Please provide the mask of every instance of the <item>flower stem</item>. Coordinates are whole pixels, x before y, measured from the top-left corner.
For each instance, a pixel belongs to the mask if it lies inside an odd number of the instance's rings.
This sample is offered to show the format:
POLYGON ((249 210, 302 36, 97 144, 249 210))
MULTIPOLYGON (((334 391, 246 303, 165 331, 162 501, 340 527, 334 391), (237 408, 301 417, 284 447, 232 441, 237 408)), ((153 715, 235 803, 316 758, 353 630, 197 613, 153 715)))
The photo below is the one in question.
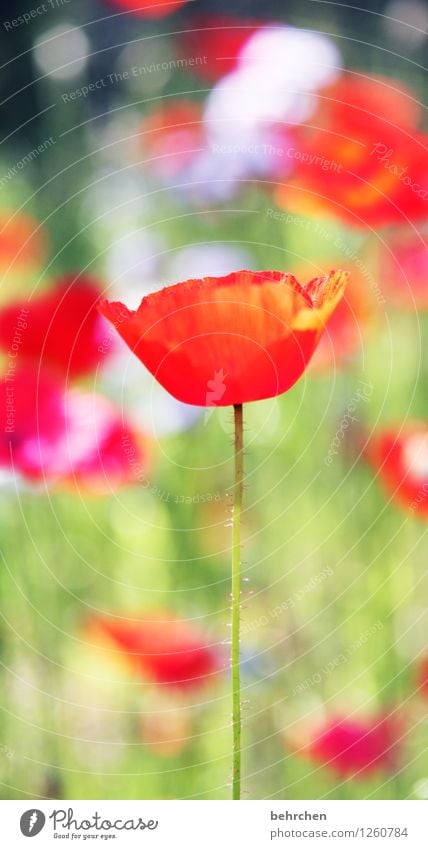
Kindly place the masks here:
POLYGON ((234 423, 235 427, 234 448, 235 467, 234 474, 234 493, 232 526, 233 530, 232 549, 232 637, 231 660, 232 682, 232 716, 233 738, 233 774, 232 783, 234 800, 239 800, 241 796, 241 703, 240 680, 240 576, 241 554, 241 517, 243 486, 243 409, 242 404, 234 405, 234 423))

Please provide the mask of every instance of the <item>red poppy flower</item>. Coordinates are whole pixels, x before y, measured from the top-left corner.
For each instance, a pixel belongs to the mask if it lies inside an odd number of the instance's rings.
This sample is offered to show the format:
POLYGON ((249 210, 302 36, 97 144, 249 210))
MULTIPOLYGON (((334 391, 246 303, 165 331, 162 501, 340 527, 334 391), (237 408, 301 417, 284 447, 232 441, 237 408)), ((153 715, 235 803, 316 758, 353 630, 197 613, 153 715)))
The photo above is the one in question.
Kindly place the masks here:
POLYGON ((12 357, 30 359, 42 366, 57 370, 71 378, 87 374, 94 370, 110 351, 114 350, 114 344, 107 326, 96 308, 101 294, 96 283, 91 277, 82 277, 75 279, 71 276, 62 277, 54 289, 26 301, 13 302, 0 309, 0 350, 12 357))
POLYGON ((388 428, 375 435, 367 448, 366 456, 376 470, 387 494, 400 506, 415 513, 423 519, 428 519, 428 424, 423 422, 408 423, 404 428, 388 428))
POLYGON ((128 310, 122 304, 103 301, 99 309, 108 318, 131 349, 164 387, 179 400, 194 405, 209 406, 238 404, 272 397, 287 391, 301 376, 314 352, 327 322, 343 293, 347 278, 346 272, 333 271, 302 286, 292 275, 276 271, 257 272, 241 271, 219 278, 210 277, 177 284, 145 297, 137 311, 128 310))
MULTIPOLYGON (((365 335, 371 320, 374 316, 374 302, 363 275, 357 271, 353 271, 350 277, 345 294, 328 320, 318 346, 311 361, 310 368, 320 372, 333 368, 342 368, 351 362, 353 357, 363 348, 365 335)), ((294 272, 298 278, 307 276, 308 266, 304 269, 298 269, 294 272)), ((327 266, 334 264, 327 261, 327 266)))
POLYGON ((2 268, 10 268, 12 272, 17 268, 21 269, 40 265, 44 260, 47 250, 47 236, 37 220, 23 213, 7 213, 3 211, 0 215, 0 264, 2 268))
POLYGON ((221 15, 202 15, 192 19, 192 29, 177 36, 183 47, 183 51, 187 56, 202 57, 203 62, 187 66, 192 72, 204 79, 214 81, 237 68, 240 51, 251 35, 259 29, 260 25, 253 21, 221 15))
MULTIPOLYGON (((301 127, 296 130, 293 146, 287 145, 287 159, 291 160, 295 168, 295 175, 290 182, 278 185, 275 197, 280 205, 312 214, 325 210, 356 226, 383 226, 409 219, 413 221, 426 219, 428 212, 428 136, 416 131, 385 111, 384 106, 370 103, 364 106, 362 91, 353 92, 351 87, 348 101, 329 99, 321 119, 314 119, 312 127, 301 127)), ((395 100, 403 99, 396 91, 395 100)), ((390 102, 392 96, 390 92, 385 102, 390 102)))
POLYGON ((379 263, 380 282, 389 302, 400 309, 413 310, 428 310, 428 253, 425 239, 421 236, 406 233, 406 235, 395 235, 388 248, 384 248, 379 263))
POLYGON ((140 133, 138 137, 138 145, 142 144, 145 158, 149 159, 149 164, 150 169, 166 179, 171 179, 179 172, 194 160, 195 156, 201 151, 204 145, 204 130, 202 124, 202 112, 200 106, 190 100, 182 99, 176 99, 146 117, 140 127, 140 133))
POLYGON ((394 770, 398 743, 400 734, 400 723, 394 718, 388 715, 382 715, 370 720, 338 718, 328 720, 312 734, 310 742, 303 750, 304 755, 329 768, 342 778, 354 775, 370 775, 381 770, 390 771, 394 770))
POLYGON ((161 0, 109 0, 110 5, 126 12, 130 12, 139 17, 150 19, 162 18, 172 14, 188 2, 188 0, 161 0))
POLYGON ((32 365, 16 368, 10 365, 0 384, 0 466, 20 473, 25 479, 35 482, 47 480, 61 487, 69 488, 71 484, 92 494, 103 494, 139 479, 146 464, 146 448, 122 419, 111 403, 97 394, 89 395, 74 391, 64 393, 56 377, 44 370, 41 374, 32 365))
POLYGON ((166 615, 164 619, 158 616, 136 622, 106 617, 99 617, 92 621, 90 627, 95 633, 108 638, 125 657, 128 663, 138 675, 156 684, 175 689, 188 689, 200 687, 222 669, 223 657, 218 647, 209 644, 199 630, 192 625, 166 615))

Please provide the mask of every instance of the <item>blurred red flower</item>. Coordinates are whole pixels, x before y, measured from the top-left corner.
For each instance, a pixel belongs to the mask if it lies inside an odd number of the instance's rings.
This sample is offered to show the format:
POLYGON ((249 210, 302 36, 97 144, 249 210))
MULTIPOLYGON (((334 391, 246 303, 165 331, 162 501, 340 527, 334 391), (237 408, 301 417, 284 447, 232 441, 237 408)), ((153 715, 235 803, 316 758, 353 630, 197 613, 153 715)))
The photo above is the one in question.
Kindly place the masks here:
POLYGON ((401 726, 401 722, 390 715, 380 715, 369 720, 365 719, 332 718, 312 732, 310 743, 300 751, 303 755, 329 768, 342 778, 353 776, 366 776, 381 770, 390 771, 394 770, 401 726))
POLYGON ((99 636, 113 643, 136 673, 148 681, 174 689, 188 689, 200 687, 223 669, 223 654, 217 645, 211 645, 195 626, 165 614, 164 618, 160 615, 151 615, 150 619, 134 621, 109 617, 96 617, 90 624, 90 630, 99 636))
POLYGON ((100 293, 97 282, 93 278, 84 276, 75 278, 69 275, 60 279, 54 288, 31 299, 10 303, 0 309, 0 350, 21 363, 21 358, 33 360, 37 365, 54 369, 72 379, 89 373, 95 369, 114 348, 113 340, 106 324, 97 310, 100 293), (106 336, 108 344, 103 345, 106 336))
POLYGON ((310 123, 318 126, 341 125, 345 128, 353 127, 358 129, 365 120, 367 115, 397 126, 412 128, 418 127, 422 114, 422 107, 413 90, 403 85, 402 81, 390 77, 376 76, 367 76, 354 71, 345 71, 335 81, 317 93, 317 110, 310 123))
POLYGON ((192 19, 191 29, 177 36, 187 56, 203 58, 203 62, 188 66, 189 70, 205 80, 214 81, 235 69, 238 65, 239 53, 246 42, 261 26, 254 21, 220 14, 218 15, 201 15, 192 19))
POLYGON ((309 126, 296 128, 293 146, 287 145, 287 158, 291 160, 295 169, 291 181, 278 185, 276 192, 277 202, 282 206, 311 214, 327 211, 358 227, 378 227, 408 220, 414 221, 426 219, 428 215, 428 136, 413 129, 417 108, 403 91, 388 88, 378 81, 357 82, 351 78, 346 78, 333 87, 309 126), (399 111, 390 112, 389 107, 399 111))
POLYGON ((347 272, 333 271, 302 286, 292 275, 276 271, 256 272, 239 270, 225 277, 191 280, 168 287, 144 298, 138 310, 132 312, 119 303, 101 302, 100 311, 110 320, 127 344, 162 385, 179 400, 193 405, 210 406, 238 404, 276 396, 288 390, 301 376, 314 352, 327 322, 342 296, 347 280, 347 272))
POLYGON ((188 2, 188 0, 107 0, 111 5, 126 12, 130 12, 139 17, 146 18, 161 18, 172 14, 188 2))
POLYGON ((146 465, 147 447, 123 421, 112 404, 101 396, 85 394, 74 390, 65 393, 55 376, 44 370, 40 373, 31 364, 17 369, 11 365, 0 381, 0 466, 10 469, 32 482, 49 481, 60 487, 68 487, 72 484, 87 493, 104 494, 138 479, 146 465))
POLYGON ((412 512, 424 519, 428 519, 428 424, 424 422, 411 422, 402 427, 390 427, 375 434, 371 440, 366 451, 367 458, 377 472, 386 492, 399 506, 412 512))
POLYGON ((17 268, 22 269, 40 265, 46 257, 48 241, 46 234, 38 221, 30 216, 21 212, 16 213, 1 211, 0 216, 0 267, 9 269, 13 272, 17 268))
POLYGON ((403 234, 393 234, 389 244, 383 248, 379 261, 379 267, 380 281, 389 302, 400 309, 413 310, 428 310, 428 253, 425 237, 421 234, 409 233, 403 234))

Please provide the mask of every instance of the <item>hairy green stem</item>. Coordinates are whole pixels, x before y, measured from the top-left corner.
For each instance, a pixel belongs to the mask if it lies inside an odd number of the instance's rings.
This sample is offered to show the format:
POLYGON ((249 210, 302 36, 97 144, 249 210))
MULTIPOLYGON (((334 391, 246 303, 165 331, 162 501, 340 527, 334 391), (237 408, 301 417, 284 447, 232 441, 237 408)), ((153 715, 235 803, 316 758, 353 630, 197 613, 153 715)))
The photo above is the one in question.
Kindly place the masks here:
POLYGON ((231 659, 232 685, 232 717, 233 739, 233 775, 232 779, 233 799, 238 801, 241 797, 241 702, 240 679, 240 609, 241 601, 240 592, 241 540, 241 517, 243 486, 243 409, 242 405, 234 405, 234 423, 235 427, 234 446, 234 457, 235 461, 234 480, 233 518, 232 523, 233 532, 232 547, 232 636, 231 659))

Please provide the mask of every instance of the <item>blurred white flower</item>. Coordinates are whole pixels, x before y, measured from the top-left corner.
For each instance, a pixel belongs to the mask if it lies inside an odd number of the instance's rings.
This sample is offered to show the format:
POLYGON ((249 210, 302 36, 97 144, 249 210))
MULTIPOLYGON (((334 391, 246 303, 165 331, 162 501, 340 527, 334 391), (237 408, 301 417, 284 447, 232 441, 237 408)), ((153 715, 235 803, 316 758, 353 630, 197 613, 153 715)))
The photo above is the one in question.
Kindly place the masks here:
POLYGON ((244 268, 253 269, 254 263, 251 254, 245 249, 226 244, 208 243, 187 246, 174 254, 171 258, 168 265, 168 277, 177 281, 208 276, 222 276, 244 268))
POLYGON ((108 296, 112 298, 112 292, 117 294, 123 301, 125 291, 127 305, 133 308, 138 306, 143 296, 155 288, 159 288, 156 277, 159 265, 159 255, 164 251, 164 244, 160 238, 142 228, 118 237, 109 247, 106 259, 106 275, 111 285, 108 296), (131 296, 132 304, 129 298, 131 296))
MULTIPOLYGON (((196 155, 182 175, 182 189, 200 203, 204 201, 208 202, 225 201, 232 197, 241 183, 266 179, 288 173, 292 167, 291 160, 286 157, 287 135, 283 130, 279 133, 274 124, 278 119, 280 100, 273 92, 271 99, 265 97, 263 110, 258 106, 254 106, 254 89, 247 79, 241 79, 239 74, 231 74, 224 89, 218 88, 216 97, 207 103, 205 118, 206 145, 204 150, 196 155), (235 78, 239 83, 238 90, 233 89, 235 78), (261 110, 264 116, 260 119, 261 110), (248 104, 244 103, 248 96, 248 104)), ((305 117, 303 100, 299 99, 299 121, 305 117)))
POLYGON ((278 26, 258 29, 243 46, 239 58, 238 69, 222 78, 212 90, 207 100, 205 115, 208 135, 217 143, 221 140, 228 142, 239 140, 248 147, 261 142, 260 135, 281 122, 298 123, 309 118, 315 105, 312 93, 335 79, 341 69, 340 53, 332 41, 325 36, 292 27, 278 26))
POLYGON ((308 117, 308 104, 300 91, 294 91, 283 84, 279 85, 273 80, 268 82, 265 75, 256 68, 250 68, 232 72, 220 81, 213 89, 208 98, 205 113, 208 134, 216 141, 220 140, 232 139, 249 145, 254 143, 254 134, 260 127, 267 126, 286 120, 296 123, 308 117))
POLYGON ((243 46, 239 58, 239 69, 244 70, 248 69, 260 74, 264 81, 274 87, 278 85, 287 85, 291 87, 298 87, 300 91, 313 91, 333 81, 341 70, 342 64, 339 50, 329 38, 321 34, 293 27, 280 26, 276 27, 261 28, 254 33, 243 46))
POLYGON ((69 80, 79 75, 84 69, 87 63, 90 50, 90 42, 83 29, 72 25, 63 24, 48 29, 36 40, 33 50, 34 60, 39 70, 57 80, 69 80))

